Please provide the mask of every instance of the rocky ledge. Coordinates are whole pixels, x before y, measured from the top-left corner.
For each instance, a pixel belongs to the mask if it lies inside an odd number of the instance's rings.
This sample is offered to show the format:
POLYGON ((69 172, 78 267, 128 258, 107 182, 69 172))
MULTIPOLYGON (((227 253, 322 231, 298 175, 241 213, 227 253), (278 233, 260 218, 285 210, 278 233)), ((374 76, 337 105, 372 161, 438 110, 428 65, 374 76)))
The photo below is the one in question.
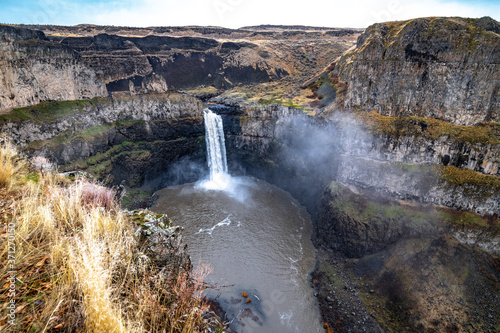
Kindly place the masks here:
POLYGON ((139 187, 167 173, 169 166, 183 157, 198 159, 204 159, 204 148, 202 111, 205 105, 193 97, 173 93, 150 95, 136 95, 116 94, 112 97, 95 99, 84 101, 46 102, 30 107, 16 109, 10 113, 0 116, 0 130, 4 133, 8 133, 14 142, 23 147, 24 152, 32 156, 44 156, 54 163, 58 164, 61 171, 85 170, 110 184, 123 184, 127 186, 139 187))

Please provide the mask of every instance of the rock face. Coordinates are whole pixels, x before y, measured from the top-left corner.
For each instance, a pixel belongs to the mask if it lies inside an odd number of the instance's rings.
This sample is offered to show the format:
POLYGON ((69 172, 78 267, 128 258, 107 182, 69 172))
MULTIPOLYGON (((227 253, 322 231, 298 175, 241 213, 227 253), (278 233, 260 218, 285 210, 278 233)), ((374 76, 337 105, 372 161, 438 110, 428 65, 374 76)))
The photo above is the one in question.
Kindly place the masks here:
POLYGON ((405 238, 422 237, 432 237, 447 232, 463 244, 476 245, 494 254, 498 254, 500 248, 498 230, 493 222, 487 222, 488 218, 475 217, 480 223, 463 227, 458 221, 470 218, 475 215, 468 213, 461 213, 453 210, 438 208, 443 206, 403 203, 388 196, 382 196, 372 191, 365 191, 352 186, 347 186, 337 182, 331 182, 324 190, 320 203, 317 227, 317 242, 343 253, 347 256, 357 258, 377 252, 405 238))
POLYGON ((72 27, 56 26, 26 26, 30 28, 43 30, 51 40, 70 48, 80 55, 86 64, 97 72, 100 79, 106 82, 109 91, 152 92, 164 92, 165 84, 172 89, 191 89, 212 86, 218 89, 230 88, 242 84, 260 83, 277 80, 289 75, 303 74, 309 76, 319 67, 324 67, 353 45, 361 30, 324 28, 311 31, 306 27, 296 27, 297 31, 289 31, 287 27, 276 27, 271 30, 254 28, 242 29, 227 29, 215 27, 173 27, 139 28, 92 26, 81 25, 72 27), (160 77, 166 82, 158 82, 160 77), (152 77, 156 84, 151 84, 152 77))
MULTIPOLYGON (((89 128, 114 123, 119 121, 140 122, 166 120, 174 121, 175 120, 202 116, 203 103, 194 98, 177 94, 159 94, 157 95, 139 95, 135 96, 125 95, 116 95, 111 98, 96 99, 83 103, 69 103, 61 105, 54 103, 44 106, 51 109, 48 113, 56 114, 56 116, 45 118, 40 117, 38 106, 29 107, 19 110, 30 114, 25 120, 18 122, 9 121, 17 114, 0 116, 0 130, 4 133, 9 133, 14 142, 22 146, 34 141, 49 140, 62 134, 84 131, 89 128)), ((162 133, 154 133, 159 136, 162 133)), ((69 162, 62 159, 64 163, 69 162)), ((136 139, 140 141, 141 137, 136 139)))
POLYGON ((428 207, 429 214, 423 214, 419 208, 404 207, 395 202, 368 194, 356 194, 347 187, 339 183, 333 182, 326 187, 322 197, 317 227, 318 228, 317 237, 319 242, 324 244, 351 257, 359 257, 377 252, 400 239, 425 234, 436 234, 440 228, 437 217, 432 214, 433 209, 428 207))
POLYGON ((217 88, 227 88, 239 83, 245 84, 263 82, 278 79, 289 74, 285 64, 280 64, 274 56, 263 57, 259 45, 247 42, 220 42, 214 39, 195 37, 170 37, 166 36, 126 37, 104 34, 100 34, 92 37, 69 37, 62 40, 61 44, 71 48, 83 56, 87 65, 95 69, 103 80, 108 83, 107 87, 111 91, 129 91, 131 83, 136 88, 141 88, 145 91, 164 91, 164 85, 177 89, 193 88, 213 85, 217 88), (162 79, 166 82, 159 85, 151 85, 151 76, 162 79))
POLYGON ((359 37, 356 47, 346 53, 339 59, 329 76, 347 84, 347 89, 343 97, 343 106, 347 108, 363 107, 376 109, 382 114, 391 116, 414 115, 442 119, 455 124, 472 125, 491 120, 500 121, 500 46, 499 23, 487 17, 479 19, 447 18, 428 18, 397 22, 391 22, 372 25, 359 37))
POLYGON ((116 94, 111 98, 103 98, 77 103, 58 104, 54 103, 24 108, 19 111, 28 116, 26 120, 15 122, 16 113, 0 116, 0 132, 9 133, 11 138, 33 156, 41 155, 60 165, 60 171, 84 169, 111 184, 119 184, 123 181, 126 186, 139 187, 155 181, 161 176, 173 178, 178 177, 172 181, 194 181, 193 176, 186 169, 181 180, 177 174, 169 174, 169 167, 186 156, 202 165, 204 158, 204 140, 199 139, 204 135, 202 112, 204 105, 198 100, 188 96, 176 94, 138 95, 133 96, 116 94), (48 119, 41 114, 39 107, 44 107, 50 110, 48 119))
POLYGON ((0 110, 10 108, 35 104, 47 100, 70 100, 87 99, 99 96, 107 96, 105 84, 97 78, 95 72, 81 62, 81 58, 72 50, 57 43, 49 41, 42 32, 8 26, 0 26, 0 110))
POLYGON ((162 93, 167 91, 168 90, 168 86, 164 77, 156 74, 153 74, 153 75, 145 77, 142 83, 142 86, 143 90, 148 91, 158 92, 162 93))
POLYGON ((500 145, 480 143, 462 142, 458 142, 448 137, 444 136, 437 139, 430 139, 420 136, 410 136, 396 137, 389 135, 379 135, 371 138, 367 136, 353 140, 347 137, 339 138, 344 141, 343 145, 351 148, 351 156, 368 157, 375 160, 413 164, 435 164, 452 165, 461 168, 466 168, 484 174, 500 176, 500 145))
POLYGON ((382 134, 375 134, 365 129, 355 117, 343 114, 329 120, 307 117, 299 111, 282 105, 271 105, 251 108, 242 107, 243 114, 226 115, 225 125, 227 129, 229 153, 232 159, 240 161, 249 172, 284 188, 305 203, 311 212, 317 212, 322 190, 332 179, 345 184, 372 191, 379 195, 424 203, 431 203, 476 212, 480 214, 496 214, 500 213, 499 188, 495 180, 498 170, 494 167, 490 169, 466 170, 466 177, 471 177, 469 172, 485 183, 474 183, 472 178, 467 182, 451 182, 445 168, 460 172, 467 168, 472 159, 462 154, 469 149, 485 159, 482 165, 497 165, 498 146, 462 144, 446 137, 436 140, 403 136, 399 137, 382 134), (454 163, 460 168, 444 167, 443 156, 447 157, 446 165, 454 163), (494 184, 486 184, 490 179, 494 184))
POLYGON ((396 164, 361 158, 345 157, 340 164, 337 175, 336 180, 342 183, 373 191, 381 195, 399 199, 429 203, 475 212, 479 214, 498 214, 500 210, 500 202, 498 198, 500 191, 499 186, 488 187, 474 184, 458 185, 449 183, 441 178, 438 173, 432 171, 426 167, 410 166, 402 164, 396 164))

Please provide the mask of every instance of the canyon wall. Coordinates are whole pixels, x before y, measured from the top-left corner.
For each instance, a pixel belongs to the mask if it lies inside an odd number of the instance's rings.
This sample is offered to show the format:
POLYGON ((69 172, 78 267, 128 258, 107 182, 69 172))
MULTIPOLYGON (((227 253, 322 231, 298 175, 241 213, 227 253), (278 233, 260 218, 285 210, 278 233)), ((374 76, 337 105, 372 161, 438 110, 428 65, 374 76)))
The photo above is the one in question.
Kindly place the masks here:
POLYGON ((370 26, 358 39, 356 46, 346 53, 323 72, 333 84, 344 87, 337 95, 337 105, 348 109, 359 108, 375 109, 382 114, 392 116, 407 116, 412 115, 440 119, 456 124, 465 125, 474 125, 482 122, 500 120, 500 23, 488 17, 478 19, 450 18, 424 18, 405 21, 380 23, 370 26))
MULTIPOLYGON (((223 116, 227 137, 228 155, 235 171, 242 168, 247 172, 276 184, 290 192, 308 206, 311 212, 317 212, 323 188, 332 180, 393 198, 434 204, 486 214, 498 214, 500 210, 499 197, 500 191, 495 181, 498 177, 498 146, 489 144, 463 144, 449 137, 430 140, 423 137, 394 136, 374 133, 365 128, 360 120, 352 115, 342 114, 328 120, 307 116, 301 110, 278 104, 263 106, 219 106, 216 111, 223 116), (481 160, 481 165, 494 166, 489 168, 467 168, 476 158, 481 160), (469 153, 471 157, 464 158, 464 153, 469 153)), ((205 105, 195 98, 183 95, 169 93, 153 95, 121 95, 82 102, 52 104, 25 108, 0 117, 0 130, 34 155, 43 155, 60 165, 89 167, 89 162, 85 160, 106 152, 113 153, 112 147, 121 146, 114 154, 123 153, 122 148, 154 152, 154 148, 145 146, 143 142, 168 141, 189 138, 196 144, 183 153, 179 142, 179 148, 171 157, 165 156, 165 164, 158 159, 151 160, 150 167, 168 169, 169 164, 193 153, 199 160, 204 154, 202 111, 205 105), (39 107, 51 109, 52 116, 43 115, 39 107)), ((142 182, 134 182, 134 186, 142 186, 142 182)), ((145 173, 145 169, 133 173, 145 173)))
MULTIPOLYGON (((325 34, 321 35, 302 31, 299 36, 292 39, 278 35, 277 40, 272 40, 268 37, 249 37, 242 41, 242 35, 252 35, 247 31, 231 31, 220 39, 195 36, 172 36, 161 33, 142 37, 121 36, 105 33, 83 37, 67 37, 60 40, 60 44, 71 48, 80 54, 85 64, 94 69, 107 84, 108 90, 113 91, 154 90, 147 87, 145 83, 151 76, 155 76, 157 80, 161 78, 170 89, 189 89, 212 86, 217 89, 225 89, 241 85, 260 83, 278 80, 291 74, 295 75, 304 70, 304 62, 312 68, 310 61, 322 63, 336 57, 351 45, 352 41, 325 34), (310 53, 309 59, 304 59, 302 55, 310 53)), ((357 36, 358 32, 350 31, 347 36, 357 36)))
POLYGON ((42 32, 8 26, 0 26, 0 110, 30 105, 49 100, 75 100, 92 98, 98 96, 107 96, 105 83, 98 79, 94 70, 82 64, 80 56, 70 49, 58 43, 49 41, 42 32))
MULTIPOLYGON (((115 185, 122 183, 127 186, 138 187, 162 177, 168 177, 169 166, 186 156, 196 160, 204 160, 204 131, 202 113, 204 106, 198 99, 184 95, 170 93, 164 94, 132 96, 115 94, 112 98, 96 98, 88 101, 54 102, 18 109, 6 115, 0 115, 0 132, 8 134, 12 140, 31 156, 43 156, 59 166, 60 171, 86 170, 98 178, 115 185)), ((183 180, 194 181, 199 174, 188 176, 183 180)))
POLYGON ((228 138, 229 156, 243 164, 248 172, 285 188, 309 207, 310 212, 317 212, 323 189, 332 180, 392 198, 439 205, 486 214, 498 214, 500 210, 498 179, 498 160, 499 148, 498 144, 463 143, 459 139, 445 136, 432 139, 421 136, 398 136, 375 132, 367 128, 360 118, 342 112, 329 119, 309 117, 300 110, 277 104, 265 106, 247 106, 222 108, 217 111, 224 115, 228 138))

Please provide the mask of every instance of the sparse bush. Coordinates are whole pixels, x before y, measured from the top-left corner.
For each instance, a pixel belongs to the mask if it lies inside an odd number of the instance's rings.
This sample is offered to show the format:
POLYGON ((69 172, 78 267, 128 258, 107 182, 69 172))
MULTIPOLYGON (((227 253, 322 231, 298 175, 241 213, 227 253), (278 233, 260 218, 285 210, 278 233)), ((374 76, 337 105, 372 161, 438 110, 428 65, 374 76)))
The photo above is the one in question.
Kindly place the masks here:
POLYGON ((85 181, 80 183, 82 196, 81 197, 82 203, 84 206, 95 207, 104 207, 110 209, 117 203, 114 199, 116 194, 116 190, 93 183, 85 181))
POLYGON ((31 159, 31 162, 34 168, 39 171, 43 172, 51 169, 51 165, 50 161, 46 158, 42 156, 36 156, 31 159))

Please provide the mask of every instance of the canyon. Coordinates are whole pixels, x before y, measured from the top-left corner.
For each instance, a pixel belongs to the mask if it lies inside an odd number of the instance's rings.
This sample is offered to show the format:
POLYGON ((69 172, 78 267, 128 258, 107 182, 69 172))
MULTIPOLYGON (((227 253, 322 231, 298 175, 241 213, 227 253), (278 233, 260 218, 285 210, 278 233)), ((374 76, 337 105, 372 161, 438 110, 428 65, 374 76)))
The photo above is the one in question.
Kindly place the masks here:
POLYGON ((364 30, 302 27, 249 27, 238 29, 192 27, 137 28, 89 26, 0 26, 0 110, 0 129, 29 156, 45 156, 63 172, 86 171, 109 184, 152 193, 160 188, 195 181, 206 173, 203 110, 208 106, 223 117, 229 165, 232 174, 251 175, 283 188, 307 208, 313 219, 313 240, 318 252, 318 264, 312 280, 324 320, 337 332, 383 331, 432 332, 443 330, 495 332, 499 328, 500 238, 500 169, 500 107, 499 102, 500 24, 492 19, 426 18, 376 24, 364 30))

